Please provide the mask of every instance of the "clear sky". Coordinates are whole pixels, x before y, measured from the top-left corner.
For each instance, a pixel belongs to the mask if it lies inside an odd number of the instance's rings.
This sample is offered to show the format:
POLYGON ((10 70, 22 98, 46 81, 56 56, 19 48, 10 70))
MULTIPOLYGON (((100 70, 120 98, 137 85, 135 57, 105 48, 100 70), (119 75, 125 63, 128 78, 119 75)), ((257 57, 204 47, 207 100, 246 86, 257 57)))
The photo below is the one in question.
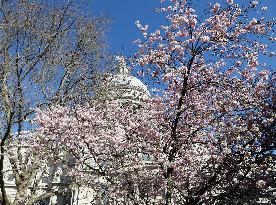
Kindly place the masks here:
POLYGON ((136 45, 133 45, 133 41, 140 37, 140 33, 135 24, 135 20, 140 20, 144 24, 154 25, 161 24, 161 15, 156 12, 155 11, 157 7, 160 7, 160 0, 95 0, 94 9, 93 7, 94 12, 93 13, 97 15, 102 12, 109 14, 113 22, 112 22, 110 26, 110 30, 107 34, 107 39, 112 51, 120 53, 123 46, 124 54, 128 55, 130 51, 136 50, 136 45))
MULTIPOLYGON (((137 48, 133 43, 134 40, 141 37, 140 33, 137 28, 134 22, 138 20, 143 24, 148 24, 152 28, 157 28, 160 24, 164 23, 164 17, 159 13, 155 12, 156 8, 162 6, 159 0, 94 0, 94 5, 92 11, 95 15, 99 15, 101 12, 109 14, 113 22, 110 26, 110 30, 107 34, 107 40, 110 46, 112 52, 119 54, 121 51, 123 46, 124 50, 123 54, 127 56, 130 54, 130 51, 134 52, 137 48)), ((263 4, 268 7, 268 12, 271 16, 276 18, 276 0, 263 0, 263 4)), ((207 5, 208 0, 199 0, 200 7, 207 5)), ((244 4, 242 3, 250 2, 250 0, 234 0, 235 3, 244 4)), ((225 1, 227 0, 216 0, 219 2, 225 1)))

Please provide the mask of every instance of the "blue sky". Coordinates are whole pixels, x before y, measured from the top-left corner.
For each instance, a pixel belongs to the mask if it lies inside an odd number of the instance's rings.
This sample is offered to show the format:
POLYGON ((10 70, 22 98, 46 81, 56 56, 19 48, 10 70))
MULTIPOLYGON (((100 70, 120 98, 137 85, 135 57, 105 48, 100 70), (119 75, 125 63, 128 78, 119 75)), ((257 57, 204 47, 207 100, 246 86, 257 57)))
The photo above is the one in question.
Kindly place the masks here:
MULTIPOLYGON (((156 8, 162 6, 159 0, 94 0, 92 8, 87 8, 88 10, 92 11, 94 15, 98 15, 102 12, 103 13, 108 13, 111 18, 113 22, 110 26, 109 31, 107 34, 107 40, 109 44, 111 51, 118 54, 122 52, 122 45, 124 49, 123 55, 129 56, 130 52, 135 52, 137 48, 133 43, 134 40, 141 37, 140 33, 137 28, 134 22, 138 20, 143 24, 148 24, 152 29, 157 28, 160 24, 164 23, 164 17, 159 13, 155 12, 156 8)), ((276 0, 263 0, 263 5, 268 6, 268 14, 272 17, 276 17, 276 0)), ((208 0, 198 0, 201 7, 207 4, 208 0)), ((234 2, 241 4, 251 1, 249 0, 234 0, 234 2)), ((218 2, 222 2, 227 0, 218 0, 218 2)))
POLYGON ((140 33, 136 26, 134 22, 137 20, 139 20, 145 24, 154 25, 161 24, 161 15, 156 12, 155 11, 157 7, 160 7, 160 0, 95 0, 94 4, 93 13, 97 15, 101 13, 101 12, 109 14, 113 22, 111 23, 109 32, 107 34, 107 40, 110 46, 112 51, 120 53, 123 46, 124 54, 128 55, 130 51, 135 51, 136 47, 133 43, 133 41, 140 37, 140 33))

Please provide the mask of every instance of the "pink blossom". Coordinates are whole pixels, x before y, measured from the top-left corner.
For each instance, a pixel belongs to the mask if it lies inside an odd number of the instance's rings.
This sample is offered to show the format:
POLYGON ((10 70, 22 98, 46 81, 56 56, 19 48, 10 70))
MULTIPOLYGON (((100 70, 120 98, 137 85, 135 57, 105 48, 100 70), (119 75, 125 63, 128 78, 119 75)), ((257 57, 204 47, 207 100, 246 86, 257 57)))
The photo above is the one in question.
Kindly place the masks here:
POLYGON ((220 7, 220 4, 218 3, 216 3, 213 8, 212 11, 213 13, 217 13, 220 7))
POLYGON ((251 5, 254 7, 255 7, 260 3, 257 1, 252 1, 251 5))
POLYGON ((266 181, 262 180, 260 180, 256 182, 256 185, 260 188, 264 188, 266 185, 266 181))
POLYGON ((243 63, 240 61, 238 61, 235 63, 237 67, 238 66, 239 66, 243 63))
POLYGON ((196 18, 193 19, 189 21, 189 25, 190 25, 192 29, 195 29, 197 22, 196 18))
POLYGON ((206 42, 210 41, 210 37, 208 36, 204 36, 200 39, 204 42, 206 42))
POLYGON ((268 70, 263 70, 259 72, 259 75, 262 79, 267 80, 270 73, 270 71, 268 70))
POLYGON ((270 52, 269 56, 272 57, 276 55, 276 53, 274 52, 270 52))
POLYGON ((233 4, 235 2, 232 0, 228 0, 226 1, 230 4, 233 4))

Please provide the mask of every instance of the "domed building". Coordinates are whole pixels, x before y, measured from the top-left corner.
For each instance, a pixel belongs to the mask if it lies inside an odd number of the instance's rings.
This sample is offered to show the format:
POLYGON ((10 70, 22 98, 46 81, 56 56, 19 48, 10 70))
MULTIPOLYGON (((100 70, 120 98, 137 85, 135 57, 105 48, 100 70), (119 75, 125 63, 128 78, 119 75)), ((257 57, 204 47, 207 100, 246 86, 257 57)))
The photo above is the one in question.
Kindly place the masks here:
POLYGON ((108 74, 108 75, 98 88, 96 88, 95 94, 95 98, 98 100, 118 100, 124 103, 131 103, 138 104, 141 102, 146 101, 150 99, 150 94, 148 90, 146 85, 143 83, 137 78, 133 76, 131 76, 126 64, 126 63, 123 57, 119 57, 119 63, 117 67, 117 69, 118 73, 113 75, 114 74, 108 74))

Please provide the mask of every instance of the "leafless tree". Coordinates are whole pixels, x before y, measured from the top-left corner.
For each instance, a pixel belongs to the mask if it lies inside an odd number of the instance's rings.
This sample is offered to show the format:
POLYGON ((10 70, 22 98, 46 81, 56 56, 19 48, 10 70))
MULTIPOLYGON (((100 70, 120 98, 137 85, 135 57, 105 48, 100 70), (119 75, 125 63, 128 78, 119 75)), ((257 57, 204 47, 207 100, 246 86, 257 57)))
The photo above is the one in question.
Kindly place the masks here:
MULTIPOLYGON (((14 141, 14 137, 18 136, 25 130, 32 130, 30 123, 35 109, 39 107, 57 103, 70 105, 76 102, 81 103, 86 99, 93 95, 93 88, 96 81, 96 77, 102 70, 109 61, 107 55, 104 37, 106 26, 109 21, 108 17, 102 16, 97 18, 82 12, 78 9, 79 4, 84 2, 75 0, 64 1, 24 0, 2 0, 0 4, 0 74, 1 78, 0 87, 0 149, 1 153, 0 160, 0 170, 1 204, 5 205, 12 204, 32 204, 36 202, 35 198, 26 195, 26 187, 31 186, 33 174, 38 171, 39 165, 28 167, 28 169, 18 169, 18 163, 24 163, 22 158, 18 157, 9 159, 11 163, 17 189, 17 194, 13 203, 9 198, 5 187, 4 176, 4 158, 7 154, 7 147, 14 141)), ((17 156, 21 156, 17 152, 17 156)))

